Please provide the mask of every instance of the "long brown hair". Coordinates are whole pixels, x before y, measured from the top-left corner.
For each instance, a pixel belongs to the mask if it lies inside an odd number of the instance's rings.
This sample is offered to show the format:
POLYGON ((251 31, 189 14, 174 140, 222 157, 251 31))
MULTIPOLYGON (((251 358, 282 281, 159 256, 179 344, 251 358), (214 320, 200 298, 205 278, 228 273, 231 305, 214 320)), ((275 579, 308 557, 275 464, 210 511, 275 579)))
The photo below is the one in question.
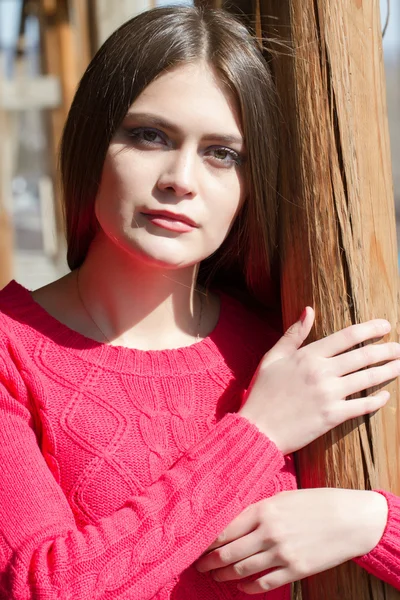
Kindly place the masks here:
POLYGON ((133 102, 149 83, 165 71, 185 63, 205 60, 214 68, 221 80, 233 94, 239 108, 248 158, 246 162, 247 198, 227 238, 219 250, 201 264, 198 277, 201 283, 214 284, 225 279, 243 284, 254 297, 265 302, 271 290, 271 268, 277 233, 277 197, 275 187, 278 157, 276 96, 270 72, 257 43, 243 24, 223 10, 207 10, 190 7, 163 7, 147 11, 128 21, 112 34, 99 50, 88 67, 79 85, 66 122, 61 145, 61 171, 68 250, 67 258, 70 269, 74 269, 82 265, 97 229, 94 206, 106 153, 111 140, 133 102))

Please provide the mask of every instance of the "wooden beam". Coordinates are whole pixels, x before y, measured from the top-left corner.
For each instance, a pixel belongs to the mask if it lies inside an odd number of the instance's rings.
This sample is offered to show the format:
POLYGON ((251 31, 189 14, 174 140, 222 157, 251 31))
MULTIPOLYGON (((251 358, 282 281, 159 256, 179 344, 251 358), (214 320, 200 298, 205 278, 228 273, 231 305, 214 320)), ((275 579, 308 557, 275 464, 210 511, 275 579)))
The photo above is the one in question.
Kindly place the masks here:
POLYGON ((90 41, 89 0, 40 0, 41 14, 41 25, 43 41, 43 59, 45 74, 57 77, 60 81, 62 92, 62 101, 60 107, 52 115, 52 121, 55 150, 58 146, 65 120, 79 81, 94 52, 90 41))
MULTIPOLYGON (((56 14, 56 10, 57 6, 54 0, 41 0, 41 29, 43 44, 43 68, 46 75, 57 77, 61 83, 61 77, 62 73, 60 53, 60 43, 58 29, 58 20, 56 14)), ((68 106, 66 105, 64 93, 64 86, 60 86, 62 95, 60 106, 51 111, 51 130, 53 143, 52 145, 53 155, 56 155, 68 106)))
POLYGON ((79 79, 81 77, 89 63, 94 53, 91 43, 91 33, 92 25, 89 18, 89 5, 88 1, 82 2, 82 0, 71 0, 71 10, 73 18, 73 22, 75 42, 77 49, 77 67, 79 79))
MULTIPOLYGON (((282 145, 279 191, 281 202, 282 303, 285 326, 293 322, 306 304, 314 305, 317 315, 312 339, 319 338, 350 324, 374 317, 386 317, 393 326, 391 339, 396 340, 399 304, 396 238, 389 141, 385 97, 385 88, 378 0, 351 2, 347 0, 260 0, 263 29, 267 36, 287 42, 287 49, 277 48, 272 63, 282 105, 281 141, 282 145)), ((339 487, 365 489, 380 487, 400 494, 398 383, 387 385, 392 395, 390 403, 374 416, 346 423, 298 453, 297 460, 299 479, 303 487, 339 487)), ((394 600, 400 598, 400 593, 371 577, 352 562, 303 581, 302 590, 305 600, 394 600)))
MULTIPOLYGON (((61 88, 61 104, 51 111, 49 121, 52 155, 53 172, 55 180, 57 176, 57 166, 59 147, 65 121, 74 95, 81 76, 90 60, 92 53, 89 31, 88 4, 89 0, 40 0, 41 14, 41 24, 43 43, 43 61, 46 74, 58 78, 61 88)), ((59 240, 63 240, 63 225, 61 203, 58 185, 55 189, 57 227, 59 240)), ((63 252, 63 246, 59 250, 63 252)))
MULTIPOLYGON (((13 278, 13 251, 14 235, 10 212, 11 199, 12 157, 13 152, 10 152, 10 147, 13 140, 11 137, 11 127, 10 116, 0 106, 0 290, 13 278)), ((4 81, 0 79, 0 90, 4 81)))
POLYGON ((66 116, 73 99, 81 73, 80 72, 78 60, 78 52, 70 12, 68 0, 58 0, 57 7, 57 30, 59 46, 60 75, 63 91, 63 111, 66 116))
POLYGON ((13 229, 10 216, 3 206, 0 205, 0 289, 1 289, 10 282, 13 277, 13 259, 12 259, 14 239, 13 229))

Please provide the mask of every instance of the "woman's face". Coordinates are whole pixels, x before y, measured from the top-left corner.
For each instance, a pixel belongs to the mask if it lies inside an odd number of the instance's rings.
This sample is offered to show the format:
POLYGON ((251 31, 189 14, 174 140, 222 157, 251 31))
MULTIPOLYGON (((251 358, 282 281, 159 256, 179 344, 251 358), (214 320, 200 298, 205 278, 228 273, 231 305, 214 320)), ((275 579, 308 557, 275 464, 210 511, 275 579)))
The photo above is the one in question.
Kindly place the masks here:
POLYGON ((160 76, 145 89, 132 105, 109 147, 104 165, 95 208, 98 221, 107 238, 134 257, 160 267, 179 268, 195 264, 212 254, 224 241, 241 206, 245 194, 243 177, 244 147, 238 115, 232 99, 209 67, 202 62, 181 66, 160 76))

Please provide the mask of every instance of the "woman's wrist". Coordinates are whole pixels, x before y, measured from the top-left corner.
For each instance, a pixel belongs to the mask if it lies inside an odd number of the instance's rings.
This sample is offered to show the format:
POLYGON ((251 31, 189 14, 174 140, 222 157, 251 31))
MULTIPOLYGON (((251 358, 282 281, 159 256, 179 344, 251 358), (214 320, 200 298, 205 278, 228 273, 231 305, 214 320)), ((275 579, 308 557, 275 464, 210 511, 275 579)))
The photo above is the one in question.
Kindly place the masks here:
POLYGON ((363 529, 362 534, 363 538, 364 550, 360 556, 367 554, 373 550, 380 541, 384 533, 387 524, 388 516, 388 504, 386 498, 378 492, 374 491, 366 491, 365 494, 366 501, 362 507, 360 507, 360 512, 363 516, 363 529))

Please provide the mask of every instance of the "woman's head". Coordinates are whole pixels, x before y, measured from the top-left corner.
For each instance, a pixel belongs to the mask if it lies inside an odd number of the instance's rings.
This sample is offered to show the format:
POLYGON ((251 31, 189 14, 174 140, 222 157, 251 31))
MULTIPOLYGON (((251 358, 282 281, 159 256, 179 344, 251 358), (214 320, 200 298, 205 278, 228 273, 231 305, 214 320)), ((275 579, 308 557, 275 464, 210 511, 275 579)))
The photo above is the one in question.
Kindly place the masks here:
MULTIPOLYGON (((71 268, 76 268, 82 263, 98 227, 95 209, 96 198, 112 145, 121 133, 121 125, 126 122, 127 112, 147 87, 164 78, 166 73, 176 74, 182 66, 205 64, 213 74, 221 90, 231 102, 232 114, 245 141, 246 160, 241 169, 247 199, 238 206, 238 215, 229 234, 221 247, 201 266, 200 278, 220 267, 240 265, 249 288, 256 293, 263 290, 268 280, 270 255, 275 241, 275 196, 274 192, 277 160, 275 98, 270 75, 256 44, 243 25, 222 11, 204 11, 194 8, 173 7, 156 9, 142 14, 126 23, 106 41, 89 66, 81 81, 69 114, 64 133, 61 151, 61 167, 64 193, 68 246, 68 261, 71 268)), ((217 196, 214 210, 218 210, 217 196)))

